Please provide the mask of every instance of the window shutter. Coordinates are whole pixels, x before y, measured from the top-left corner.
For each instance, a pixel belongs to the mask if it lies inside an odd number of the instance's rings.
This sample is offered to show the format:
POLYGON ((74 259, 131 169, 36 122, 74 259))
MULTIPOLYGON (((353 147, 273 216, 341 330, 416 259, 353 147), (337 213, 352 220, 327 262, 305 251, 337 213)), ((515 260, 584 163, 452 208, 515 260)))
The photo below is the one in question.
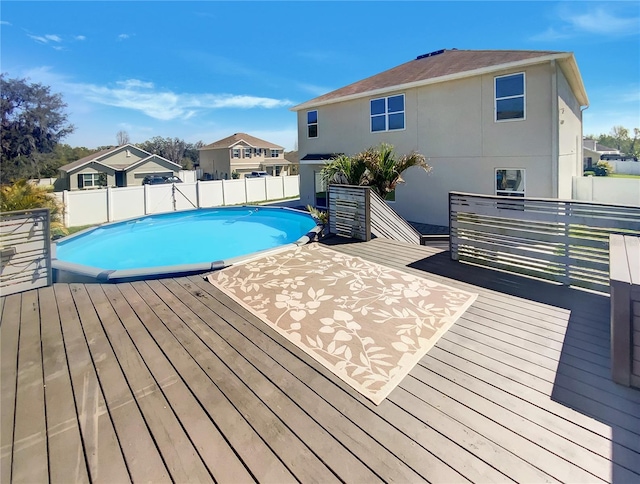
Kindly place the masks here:
POLYGON ((82 174, 78 174, 78 188, 83 188, 84 186, 84 181, 83 176, 82 174))

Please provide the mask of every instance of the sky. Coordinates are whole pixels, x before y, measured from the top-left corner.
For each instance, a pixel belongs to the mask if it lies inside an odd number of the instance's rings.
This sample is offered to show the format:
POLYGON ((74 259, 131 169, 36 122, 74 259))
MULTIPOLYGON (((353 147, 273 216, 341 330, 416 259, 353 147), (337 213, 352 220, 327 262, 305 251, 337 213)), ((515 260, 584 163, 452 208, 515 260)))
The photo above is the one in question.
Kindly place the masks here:
POLYGON ((640 1, 597 2, 431 1, 392 2, 378 1, 339 2, 319 1, 156 2, 2 1, 0 8, 0 70, 9 78, 22 78, 49 86, 52 93, 61 93, 75 132, 62 141, 73 146, 94 147, 117 144, 117 132, 126 131, 134 144, 158 136, 210 143, 241 131, 294 150, 297 146, 296 114, 289 108, 315 97, 412 60, 419 55, 444 48, 573 51, 591 104, 584 113, 584 135, 609 133, 614 125, 640 129, 640 1))

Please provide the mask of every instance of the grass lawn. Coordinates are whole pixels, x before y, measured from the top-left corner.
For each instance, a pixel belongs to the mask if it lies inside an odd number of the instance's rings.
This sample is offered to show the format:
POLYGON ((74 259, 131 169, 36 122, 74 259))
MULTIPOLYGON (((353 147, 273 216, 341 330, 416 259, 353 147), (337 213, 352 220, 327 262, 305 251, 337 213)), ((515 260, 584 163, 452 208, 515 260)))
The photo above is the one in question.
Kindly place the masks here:
POLYGON ((608 175, 609 177, 618 178, 625 178, 640 179, 640 175, 622 174, 615 173, 608 175))

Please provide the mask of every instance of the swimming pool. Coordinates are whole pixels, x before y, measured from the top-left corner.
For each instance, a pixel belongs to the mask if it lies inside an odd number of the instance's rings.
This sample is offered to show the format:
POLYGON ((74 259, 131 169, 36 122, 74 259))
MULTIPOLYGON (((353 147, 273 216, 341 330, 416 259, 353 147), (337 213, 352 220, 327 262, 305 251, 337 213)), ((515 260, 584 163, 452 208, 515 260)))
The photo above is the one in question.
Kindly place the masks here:
POLYGON ((296 243, 307 243, 318 229, 316 222, 308 213, 287 208, 245 206, 202 209, 151 215, 129 220, 102 225, 59 240, 54 244, 52 264, 59 282, 83 282, 87 279, 103 281, 130 280, 207 271, 227 266, 256 254, 296 243))

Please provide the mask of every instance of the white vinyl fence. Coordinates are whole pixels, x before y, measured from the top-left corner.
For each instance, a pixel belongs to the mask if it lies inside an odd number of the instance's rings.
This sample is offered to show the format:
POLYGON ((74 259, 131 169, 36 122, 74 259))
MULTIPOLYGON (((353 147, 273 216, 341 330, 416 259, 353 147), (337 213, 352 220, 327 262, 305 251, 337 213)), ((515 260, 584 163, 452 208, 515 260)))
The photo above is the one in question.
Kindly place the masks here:
POLYGON ((208 181, 160 185, 146 185, 131 187, 56 192, 65 204, 65 226, 70 227, 111 222, 156 213, 229 205, 248 204, 295 197, 299 196, 299 176, 287 176, 208 181))
POLYGON ((640 179, 626 178, 598 177, 588 176, 590 177, 573 177, 573 199, 579 201, 614 204, 640 207, 640 179))

